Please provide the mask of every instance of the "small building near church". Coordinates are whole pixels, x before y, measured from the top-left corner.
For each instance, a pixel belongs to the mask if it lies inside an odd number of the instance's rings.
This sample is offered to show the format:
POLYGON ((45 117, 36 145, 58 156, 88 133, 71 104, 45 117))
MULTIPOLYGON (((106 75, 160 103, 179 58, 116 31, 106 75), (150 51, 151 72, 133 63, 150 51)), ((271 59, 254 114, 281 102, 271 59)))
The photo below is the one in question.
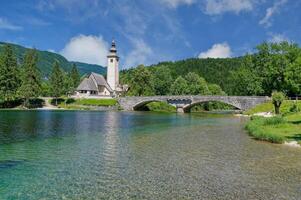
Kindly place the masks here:
POLYGON ((115 42, 113 39, 112 44, 109 53, 107 57, 108 58, 107 73, 107 80, 105 79, 103 75, 92 72, 89 76, 85 77, 77 88, 76 91, 75 97, 80 98, 86 98, 109 97, 114 97, 118 96, 127 90, 127 86, 125 85, 120 85, 119 82, 119 58, 117 54, 117 51, 115 42))

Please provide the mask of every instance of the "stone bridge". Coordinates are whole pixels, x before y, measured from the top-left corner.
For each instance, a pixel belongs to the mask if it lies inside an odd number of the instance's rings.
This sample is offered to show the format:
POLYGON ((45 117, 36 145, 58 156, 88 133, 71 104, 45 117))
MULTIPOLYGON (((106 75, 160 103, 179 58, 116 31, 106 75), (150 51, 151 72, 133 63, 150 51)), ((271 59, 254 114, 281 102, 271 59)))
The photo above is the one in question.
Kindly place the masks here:
POLYGON ((265 102, 271 99, 269 97, 259 96, 142 96, 140 97, 122 97, 118 99, 120 106, 125 110, 130 111, 139 110, 143 106, 151 102, 166 102, 173 105, 177 108, 177 112, 190 112, 190 109, 195 105, 206 102, 222 102, 233 106, 240 110, 246 110, 251 108, 257 105, 265 102))

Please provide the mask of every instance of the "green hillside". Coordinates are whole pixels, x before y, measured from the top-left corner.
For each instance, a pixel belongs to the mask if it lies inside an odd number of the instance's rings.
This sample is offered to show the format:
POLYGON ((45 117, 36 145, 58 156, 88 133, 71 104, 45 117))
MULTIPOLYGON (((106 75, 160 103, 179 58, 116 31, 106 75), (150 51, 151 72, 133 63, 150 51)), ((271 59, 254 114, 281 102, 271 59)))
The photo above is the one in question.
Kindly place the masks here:
MULTIPOLYGON (((83 63, 75 62, 70 62, 64 57, 59 54, 51 52, 37 50, 38 54, 38 66, 43 76, 46 77, 49 75, 52 69, 52 65, 54 61, 58 61, 59 62, 61 67, 67 72, 71 70, 72 64, 75 63, 77 66, 81 75, 87 74, 91 72, 95 72, 98 73, 105 74, 106 70, 106 68, 98 65, 94 65, 83 63)), ((14 44, 11 44, 13 47, 16 53, 17 57, 19 63, 21 63, 25 53, 25 52, 29 49, 22 46, 14 44)), ((0 52, 2 51, 3 47, 6 43, 0 42, 0 52)))
POLYGON ((78 69, 82 75, 85 74, 89 74, 90 72, 94 72, 105 75, 106 73, 106 68, 95 64, 90 64, 78 62, 69 62, 72 64, 76 64, 76 65, 78 69))
MULTIPOLYGON (((193 58, 172 62, 163 62, 153 65, 147 67, 153 73, 161 67, 169 68, 174 81, 178 76, 186 76, 189 72, 193 72, 205 78, 206 81, 210 83, 216 84, 222 87, 222 89, 228 93, 230 90, 230 81, 228 78, 231 71, 234 71, 240 67, 243 63, 245 57, 240 57, 236 58, 209 58, 205 59, 193 58)), ((134 68, 130 69, 124 70, 121 73, 121 82, 129 84, 129 80, 135 70, 134 68)))

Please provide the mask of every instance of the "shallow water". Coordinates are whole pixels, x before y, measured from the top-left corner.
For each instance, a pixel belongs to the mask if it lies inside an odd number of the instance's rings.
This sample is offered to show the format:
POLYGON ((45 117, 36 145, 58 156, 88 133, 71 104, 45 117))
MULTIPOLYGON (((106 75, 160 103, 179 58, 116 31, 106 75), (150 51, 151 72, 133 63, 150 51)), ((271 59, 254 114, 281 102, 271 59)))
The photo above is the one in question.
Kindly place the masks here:
POLYGON ((220 116, 161 114, 138 112, 134 113, 124 112, 30 111, 1 111, 0 116, 0 199, 296 199, 301 200, 301 149, 255 141, 248 136, 243 129, 246 119, 225 115, 220 116))

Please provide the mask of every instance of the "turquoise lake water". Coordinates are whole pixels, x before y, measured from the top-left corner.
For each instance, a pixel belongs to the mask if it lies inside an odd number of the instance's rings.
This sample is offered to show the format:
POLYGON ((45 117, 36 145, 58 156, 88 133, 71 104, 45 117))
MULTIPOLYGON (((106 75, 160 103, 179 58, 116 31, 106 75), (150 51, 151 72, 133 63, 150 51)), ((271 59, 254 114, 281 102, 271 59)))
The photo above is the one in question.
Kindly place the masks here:
POLYGON ((0 199, 31 199, 162 199, 296 199, 301 200, 301 149, 261 142, 251 139, 244 130, 244 125, 247 119, 227 115, 163 114, 144 112, 35 111, 0 111, 0 199))

